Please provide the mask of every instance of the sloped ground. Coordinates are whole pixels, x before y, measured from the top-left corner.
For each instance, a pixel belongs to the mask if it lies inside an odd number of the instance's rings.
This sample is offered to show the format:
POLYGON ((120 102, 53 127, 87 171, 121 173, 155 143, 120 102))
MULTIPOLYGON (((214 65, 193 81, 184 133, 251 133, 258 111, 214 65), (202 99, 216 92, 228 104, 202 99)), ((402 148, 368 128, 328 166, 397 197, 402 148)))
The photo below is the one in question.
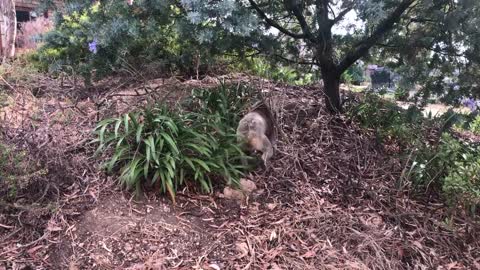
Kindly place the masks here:
POLYGON ((9 106, 4 109, 2 133, 5 141, 27 151, 36 169, 47 168, 46 173, 30 178, 24 189, 20 190, 15 203, 5 204, 0 215, 0 268, 29 269, 21 267, 31 266, 37 269, 343 269, 480 269, 479 225, 458 216, 448 223, 446 209, 441 203, 426 203, 410 199, 407 190, 399 190, 394 187, 403 168, 397 160, 383 153, 373 136, 343 117, 332 117, 325 113, 320 92, 313 87, 291 87, 235 75, 234 81, 245 81, 269 92, 275 101, 280 131, 278 150, 271 167, 265 171, 259 170, 248 177, 256 183, 257 189, 242 203, 224 198, 220 189, 213 195, 201 195, 186 190, 180 193, 175 206, 163 197, 150 194, 137 203, 130 194, 116 189, 112 179, 102 174, 98 168, 99 161, 92 158, 92 146, 87 144, 91 130, 98 119, 126 111, 152 101, 173 103, 187 94, 192 87, 214 85, 216 81, 210 78, 200 81, 153 80, 149 82, 107 81, 88 91, 58 85, 54 80, 38 81, 35 90, 19 84, 11 84, 9 106))

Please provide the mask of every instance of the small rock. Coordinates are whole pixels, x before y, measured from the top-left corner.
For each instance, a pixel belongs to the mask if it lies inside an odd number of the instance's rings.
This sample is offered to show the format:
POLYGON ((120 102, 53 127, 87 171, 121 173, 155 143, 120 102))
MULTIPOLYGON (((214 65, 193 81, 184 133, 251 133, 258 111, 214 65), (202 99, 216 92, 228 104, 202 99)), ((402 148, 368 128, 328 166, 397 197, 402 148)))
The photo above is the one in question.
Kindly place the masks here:
POLYGON ((132 247, 129 243, 126 243, 124 249, 124 250, 128 252, 132 251, 133 248, 132 247))
POLYGON ((250 180, 242 178, 241 180, 240 178, 240 186, 242 190, 248 193, 250 193, 257 189, 257 188, 254 182, 250 180))
POLYGON ((229 187, 225 187, 223 193, 223 194, 226 199, 239 200, 243 200, 245 199, 245 195, 239 190, 236 190, 229 187))
POLYGON ((275 264, 271 264, 271 268, 269 269, 274 270, 282 270, 278 265, 274 263, 275 264))
POLYGON ((274 203, 269 203, 268 202, 267 207, 269 210, 274 210, 275 209, 277 205, 274 203))
POLYGON ((236 243, 236 248, 239 254, 238 254, 237 258, 239 259, 244 257, 248 255, 249 253, 249 249, 247 244, 243 242, 239 243, 236 243))
POLYGON ((216 264, 209 264, 209 267, 212 269, 217 270, 221 270, 221 268, 216 264))
POLYGON ((273 230, 270 235, 269 240, 271 242, 277 239, 277 235, 275 231, 276 230, 273 230))

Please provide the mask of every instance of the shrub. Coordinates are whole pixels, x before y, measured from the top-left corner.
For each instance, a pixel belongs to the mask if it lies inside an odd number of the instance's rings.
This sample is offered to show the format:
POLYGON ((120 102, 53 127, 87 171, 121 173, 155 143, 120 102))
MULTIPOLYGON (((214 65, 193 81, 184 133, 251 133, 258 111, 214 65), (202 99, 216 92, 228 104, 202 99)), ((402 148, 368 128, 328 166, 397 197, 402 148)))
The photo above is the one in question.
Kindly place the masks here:
POLYGON ((58 14, 55 23, 55 28, 45 38, 45 45, 39 50, 37 59, 52 72, 65 72, 71 74, 84 76, 88 86, 91 80, 99 79, 116 72, 124 72, 135 75, 140 69, 144 73, 149 72, 154 75, 166 75, 179 74, 186 77, 201 76, 211 71, 221 56, 226 52, 241 51, 242 38, 233 36, 223 32, 213 35, 213 29, 220 26, 213 23, 208 23, 197 25, 190 23, 185 13, 178 6, 178 2, 170 0, 134 1, 132 5, 128 5, 126 1, 106 0, 108 1, 98 1, 93 4, 87 3, 79 5, 67 5, 66 11, 62 14, 58 14))
POLYGON ((375 94, 371 93, 367 93, 363 102, 349 109, 348 111, 351 117, 355 118, 363 127, 367 128, 374 129, 381 140, 388 138, 393 138, 405 147, 410 146, 423 134, 420 132, 425 127, 421 126, 424 122, 423 116, 421 110, 414 106, 409 107, 407 110, 402 109, 394 103, 386 100, 375 94))
POLYGON ((275 62, 268 62, 265 57, 257 56, 251 58, 238 61, 230 67, 235 71, 245 72, 264 78, 276 81, 294 85, 306 85, 311 84, 320 79, 313 73, 304 67, 291 65, 281 65, 275 62))
POLYGON ((441 118, 445 119, 445 130, 452 127, 456 130, 460 132, 470 131, 475 134, 480 136, 480 116, 476 113, 460 113, 456 112, 451 109, 449 109, 446 113, 441 116, 441 118))
POLYGON ((414 157, 411 168, 412 173, 417 186, 428 187, 433 188, 438 187, 443 193, 446 199, 452 206, 461 205, 468 208, 475 208, 480 202, 480 154, 479 156, 480 147, 459 140, 454 138, 448 133, 443 133, 439 145, 424 145, 419 148, 414 157))
POLYGON ((246 108, 246 105, 250 103, 252 99, 259 97, 255 95, 252 89, 243 85, 233 86, 229 86, 222 82, 219 88, 209 90, 207 89, 194 89, 189 97, 184 101, 183 106, 187 111, 193 112, 197 112, 203 115, 218 115, 222 119, 224 124, 229 127, 235 128, 239 121, 241 112, 246 108))
POLYGON ((404 101, 406 101, 408 98, 409 97, 409 93, 407 89, 402 87, 397 87, 395 91, 394 96, 395 100, 404 101))
POLYGON ((470 124, 469 129, 474 133, 478 135, 480 135, 480 115, 477 115, 470 124))
POLYGON ((35 86, 38 84, 38 80, 44 75, 38 69, 35 62, 31 59, 34 52, 25 52, 15 57, 12 62, 0 64, 0 75, 10 84, 14 86, 21 82, 22 86, 35 86))
POLYGON ((341 78, 342 82, 346 82, 345 83, 358 85, 365 81, 365 80, 362 68, 358 65, 354 65, 350 67, 343 73, 341 78))
POLYGON ((168 109, 164 106, 147 108, 139 112, 126 114, 118 118, 106 119, 99 123, 95 131, 98 137, 95 141, 99 142, 97 153, 107 149, 113 151, 112 156, 106 164, 108 170, 120 169, 120 183, 129 188, 135 188, 139 193, 145 184, 159 186, 162 193, 168 192, 174 201, 176 189, 189 182, 194 182, 200 185, 203 191, 210 192, 216 179, 223 178, 228 184, 236 183, 243 174, 246 168, 241 162, 241 158, 247 158, 237 144, 235 126, 241 107, 238 96, 247 97, 248 90, 244 87, 230 88, 224 86, 219 89, 207 90, 194 90, 194 97, 184 104, 188 108, 173 110, 168 109))
POLYGON ((3 196, 1 197, 11 198, 16 196, 17 185, 15 181, 15 176, 18 170, 16 164, 19 160, 12 161, 12 159, 18 159, 12 153, 12 149, 3 144, 0 144, 0 179, 3 179, 0 182, 0 192, 3 196))
POLYGON ((27 157, 27 153, 18 149, 15 147, 0 141, 0 201, 15 201, 20 193, 30 185, 32 184, 37 177, 46 175, 47 171, 43 169, 38 170, 37 166, 31 162, 27 157))
POLYGON ((461 204, 468 209, 470 209, 472 213, 476 213, 476 209, 480 204, 480 158, 477 154, 469 152, 461 155, 461 157, 455 162, 453 167, 445 178, 443 186, 443 190, 446 194, 452 204, 455 203, 461 204))
POLYGON ((448 132, 450 127, 458 123, 465 123, 470 118, 450 111, 440 117, 432 118, 425 118, 419 108, 413 107, 404 110, 374 94, 367 94, 364 101, 350 109, 350 114, 359 121, 362 126, 374 129, 380 139, 389 138, 388 142, 394 142, 400 144, 400 156, 405 164, 405 169, 399 180, 410 181, 415 191, 421 193, 431 191, 442 197, 453 207, 465 207, 474 211, 480 202, 480 146, 465 142, 455 138, 448 132), (441 134, 439 139, 435 138, 437 133, 441 134))

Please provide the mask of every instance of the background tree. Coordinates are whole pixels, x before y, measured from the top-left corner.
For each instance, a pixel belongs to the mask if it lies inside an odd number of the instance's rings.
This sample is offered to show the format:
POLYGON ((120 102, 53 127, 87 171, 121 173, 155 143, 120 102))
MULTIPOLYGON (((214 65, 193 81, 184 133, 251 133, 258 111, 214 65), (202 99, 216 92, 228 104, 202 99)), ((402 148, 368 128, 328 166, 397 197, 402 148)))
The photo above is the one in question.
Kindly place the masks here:
POLYGON ((2 19, 0 27, 1 27, 2 39, 2 48, 3 58, 12 58, 15 54, 15 42, 17 30, 17 24, 14 0, 1 0, 0 5, 1 19, 2 19))
POLYGON ((480 89, 478 83, 480 57, 477 53, 480 45, 480 32, 478 28, 480 24, 480 5, 479 1, 463 0, 461 1, 434 1, 428 6, 424 3, 418 3, 424 7, 417 7, 408 14, 405 19, 407 23, 400 26, 396 35, 387 36, 383 42, 378 44, 371 52, 377 62, 381 62, 392 68, 403 76, 401 88, 412 89, 415 84, 421 85, 421 89, 416 96, 422 101, 434 95, 446 103, 458 103, 467 97, 474 99, 480 98, 480 89))
MULTIPOLYGON (((458 40, 451 35, 457 31, 456 37, 466 37, 466 33, 476 34, 469 22, 476 24, 477 20, 474 10, 478 11, 479 1, 469 0, 452 1, 448 0, 296 0, 273 1, 261 0, 236 1, 232 0, 210 1, 182 0, 183 4, 192 21, 205 22, 207 17, 217 23, 224 24, 226 30, 231 31, 236 29, 241 21, 255 13, 257 21, 249 20, 251 32, 270 40, 274 35, 276 41, 281 41, 279 45, 272 45, 266 48, 252 43, 253 48, 257 49, 268 55, 278 56, 279 59, 300 63, 313 64, 319 67, 324 83, 324 90, 327 108, 334 113, 341 110, 339 87, 341 75, 360 58, 367 56, 370 49, 375 46, 389 47, 393 46, 399 50, 383 50, 384 55, 383 62, 395 54, 411 58, 420 54, 425 58, 419 63, 427 63, 430 56, 424 49, 434 51, 436 47, 443 46, 442 51, 458 47, 458 40), (358 18, 358 24, 348 27, 345 33, 335 32, 347 16, 358 18), (428 43, 423 42, 423 32, 430 33, 431 37, 428 43), (448 25, 450 35, 445 31, 444 25, 448 25), (292 54, 292 47, 296 48, 297 52, 292 54)), ((399 67, 407 62, 400 62, 399 67)), ((478 37, 474 43, 478 45, 478 37)))

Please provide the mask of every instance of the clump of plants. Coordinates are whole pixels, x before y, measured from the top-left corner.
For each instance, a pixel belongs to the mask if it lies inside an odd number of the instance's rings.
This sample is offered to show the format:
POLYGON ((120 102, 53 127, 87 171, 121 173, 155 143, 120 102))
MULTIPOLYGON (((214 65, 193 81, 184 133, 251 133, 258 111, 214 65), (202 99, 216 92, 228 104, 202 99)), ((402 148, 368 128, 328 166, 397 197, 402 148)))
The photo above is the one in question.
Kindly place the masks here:
POLYGON ((134 112, 115 118, 106 119, 100 122, 95 130, 97 137, 95 141, 99 143, 97 153, 108 151, 109 157, 105 164, 108 171, 118 171, 120 183, 127 188, 134 188, 138 193, 146 186, 157 188, 163 193, 168 193, 174 201, 177 189, 186 185, 193 184, 199 185, 204 192, 211 192, 215 182, 224 181, 228 184, 236 183, 248 168, 242 165, 241 158, 248 158, 238 145, 235 130, 235 124, 238 120, 239 114, 243 104, 248 100, 251 93, 251 89, 241 86, 231 88, 224 85, 217 89, 200 89, 194 90, 192 98, 179 108, 175 109, 160 105, 134 112))
POLYGON ((418 147, 414 153, 410 169, 411 177, 414 182, 414 186, 439 190, 450 205, 455 206, 461 206, 475 214, 476 208, 480 203, 480 146, 454 138, 451 134, 444 132, 438 144, 434 145, 423 144, 418 147))
POLYGON ((318 81, 319 77, 315 72, 305 66, 297 65, 280 64, 276 62, 268 61, 262 56, 255 56, 249 58, 236 60, 235 63, 230 65, 233 71, 240 71, 245 72, 264 78, 293 85, 308 85, 318 81))
POLYGON ((348 84, 360 85, 361 83, 365 81, 362 68, 358 65, 354 65, 350 67, 342 74, 341 79, 341 81, 348 84))
POLYGON ((38 170, 36 166, 29 161, 27 157, 27 153, 16 148, 0 140, 0 201, 14 201, 17 199, 17 195, 31 184, 32 184, 36 177, 45 175, 47 170, 38 170))
POLYGON ((394 99, 396 100, 403 101, 407 101, 409 96, 409 94, 408 89, 407 89, 403 87, 399 87, 395 90, 394 95, 394 99))
MULTIPOLYGON (((424 117, 421 111, 413 106, 405 110, 397 106, 393 103, 373 94, 367 94, 363 102, 355 105, 349 111, 350 115, 364 127, 375 130, 382 143, 389 143, 393 141, 401 145, 399 155, 406 167, 397 183, 409 184, 418 193, 427 193, 434 194, 445 199, 451 206, 466 209, 474 214, 480 202, 480 146, 454 137, 450 131, 450 127, 454 127, 456 123, 464 125, 467 117, 451 112, 438 117, 424 117)), ((475 120, 469 124, 473 132, 475 120)))
POLYGON ((474 134, 479 135, 480 135, 480 115, 477 115, 470 124, 469 128, 474 134))
POLYGON ((193 77, 202 76, 213 71, 222 71, 215 68, 224 54, 233 50, 241 51, 242 38, 232 38, 222 31, 213 36, 199 33, 211 33, 220 26, 210 23, 199 25, 192 24, 179 3, 173 0, 134 1, 130 4, 126 1, 119 1, 111 0, 94 2, 82 0, 76 0, 67 4, 61 13, 56 13, 54 29, 43 37, 44 44, 33 58, 42 70, 47 70, 54 74, 61 73, 83 77, 87 86, 97 79, 120 72, 136 75, 142 69, 142 75, 166 76, 179 75, 186 77, 193 77))
POLYGON ((348 114, 359 122, 363 127, 375 130, 378 138, 382 141, 384 141, 394 137, 403 147, 411 146, 422 134, 425 129, 426 120, 423 116, 421 110, 414 106, 412 106, 405 110, 390 101, 381 98, 380 96, 373 93, 367 93, 364 100, 360 104, 352 105, 354 106, 348 109, 348 114))

